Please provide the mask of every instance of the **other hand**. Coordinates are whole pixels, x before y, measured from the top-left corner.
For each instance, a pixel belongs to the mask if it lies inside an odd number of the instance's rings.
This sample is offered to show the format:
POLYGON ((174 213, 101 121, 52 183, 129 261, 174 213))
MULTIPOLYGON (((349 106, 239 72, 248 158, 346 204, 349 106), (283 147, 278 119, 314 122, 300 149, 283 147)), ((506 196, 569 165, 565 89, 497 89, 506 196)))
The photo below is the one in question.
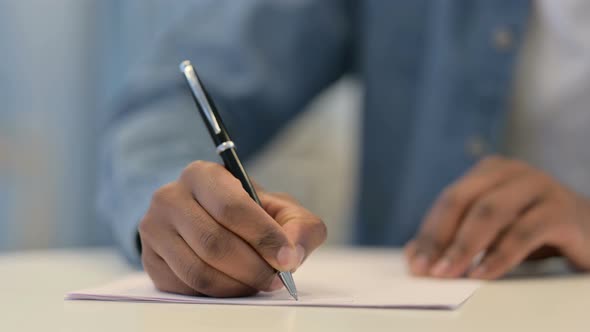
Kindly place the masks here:
POLYGON ((556 252, 565 256, 576 266, 584 270, 590 270, 590 201, 566 187, 548 175, 522 162, 501 157, 488 157, 478 164, 462 178, 444 190, 427 216, 416 238, 408 243, 405 250, 411 272, 416 275, 440 277, 458 277, 467 273, 472 278, 492 279, 500 277, 531 255, 542 252, 556 252), (484 254, 479 264, 471 270, 473 259, 480 253, 484 254))

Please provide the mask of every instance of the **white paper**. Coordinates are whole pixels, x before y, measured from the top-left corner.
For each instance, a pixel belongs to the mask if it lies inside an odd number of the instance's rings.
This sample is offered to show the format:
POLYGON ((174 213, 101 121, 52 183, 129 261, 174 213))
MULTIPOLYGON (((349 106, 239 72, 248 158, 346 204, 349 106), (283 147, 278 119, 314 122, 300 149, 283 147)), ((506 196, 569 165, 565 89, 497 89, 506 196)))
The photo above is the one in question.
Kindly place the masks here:
POLYGON ((407 274, 403 258, 398 251, 370 250, 331 250, 316 252, 294 275, 299 294, 299 301, 293 300, 285 289, 271 293, 260 293, 251 297, 221 299, 178 295, 157 291, 146 273, 137 273, 103 286, 68 293, 65 299, 74 300, 143 301, 206 304, 264 305, 289 306, 361 307, 390 308, 409 308, 452 309, 456 308, 469 298, 479 286, 481 282, 470 280, 440 280, 412 277, 407 274))

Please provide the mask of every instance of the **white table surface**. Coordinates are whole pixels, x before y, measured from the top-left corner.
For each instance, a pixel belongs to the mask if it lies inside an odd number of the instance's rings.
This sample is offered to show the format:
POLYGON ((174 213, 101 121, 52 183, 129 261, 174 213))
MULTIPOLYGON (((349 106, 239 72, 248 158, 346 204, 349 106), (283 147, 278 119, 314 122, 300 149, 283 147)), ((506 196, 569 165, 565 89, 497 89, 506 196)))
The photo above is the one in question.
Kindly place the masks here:
POLYGON ((286 307, 244 307, 240 306, 101 302, 87 301, 63 301, 64 294, 69 291, 105 283, 131 271, 114 251, 109 249, 83 249, 75 250, 29 252, 0 255, 0 331, 213 331, 309 331, 521 331, 590 331, 590 275, 547 275, 498 281, 484 284, 460 309, 453 311, 286 307))

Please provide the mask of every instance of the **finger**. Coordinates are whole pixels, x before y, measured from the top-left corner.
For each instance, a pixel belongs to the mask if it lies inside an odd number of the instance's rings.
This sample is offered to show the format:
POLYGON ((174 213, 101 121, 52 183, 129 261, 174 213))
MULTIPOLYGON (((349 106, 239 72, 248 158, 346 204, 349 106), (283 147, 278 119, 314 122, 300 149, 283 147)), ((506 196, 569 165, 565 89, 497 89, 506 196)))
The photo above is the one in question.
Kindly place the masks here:
POLYGON ((327 228, 321 219, 303 207, 295 200, 290 196, 286 194, 265 194, 261 195, 261 199, 266 211, 282 226, 290 242, 295 245, 298 255, 298 266, 317 248, 324 243, 327 237, 327 228))
POLYGON ((479 163, 463 177, 448 187, 438 198, 426 218, 416 238, 416 249, 410 263, 412 273, 419 275, 425 275, 447 247, 455 234, 461 220, 470 206, 479 196, 511 178, 527 168, 520 162, 509 161, 501 157, 488 157, 479 163))
POLYGON ((555 224, 551 222, 554 217, 553 207, 549 204, 541 204, 526 212, 519 220, 509 227, 503 235, 499 238, 497 243, 487 252, 478 266, 468 275, 473 278, 488 279, 494 279, 503 275, 513 268, 525 259, 530 253, 539 248, 547 242, 555 228, 555 224))
POLYGON ((142 248, 142 265, 152 280, 156 288, 161 291, 172 293, 195 296, 202 295, 192 288, 190 287, 180 280, 168 266, 164 260, 149 246, 144 245, 142 248))
POLYGON ((413 274, 417 274, 416 272, 412 271, 412 261, 413 257, 415 257, 417 250, 417 245, 416 240, 410 240, 404 247, 404 255, 408 270, 413 274))
POLYGON ((181 177, 182 182, 188 184, 195 198, 200 204, 216 221, 251 245, 271 266, 280 271, 290 271, 298 265, 298 256, 294 246, 289 241, 286 234, 277 222, 249 197, 239 181, 220 165, 213 163, 200 161, 191 164, 183 173, 181 177))
POLYGON ((178 202, 186 207, 177 209, 181 214, 175 218, 174 222, 179 233, 186 242, 197 255, 210 266, 253 288, 264 291, 271 291, 273 282, 276 277, 276 272, 249 244, 216 222, 206 211, 190 198, 185 202, 178 202))
POLYGON ((159 242, 166 245, 157 245, 153 247, 154 249, 164 260, 177 277, 190 287, 199 293, 209 296, 216 297, 226 297, 245 296, 255 294, 257 290, 242 283, 213 268, 196 255, 192 250, 178 234, 161 234, 168 239, 159 242))
POLYGON ((492 189, 487 193, 482 195, 471 205, 464 220, 460 225, 456 234, 448 248, 430 272, 433 277, 457 277, 462 275, 468 270, 476 256, 489 246, 506 227, 528 209, 532 208, 534 204, 539 204, 550 188, 549 183, 541 174, 535 171, 528 171, 517 176, 492 189))

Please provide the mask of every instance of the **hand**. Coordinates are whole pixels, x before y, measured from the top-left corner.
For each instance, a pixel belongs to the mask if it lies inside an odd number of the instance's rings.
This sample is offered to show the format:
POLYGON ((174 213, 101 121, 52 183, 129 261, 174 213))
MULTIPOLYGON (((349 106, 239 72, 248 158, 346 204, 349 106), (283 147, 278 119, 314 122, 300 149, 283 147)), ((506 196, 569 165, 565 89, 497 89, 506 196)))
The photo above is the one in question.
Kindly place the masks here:
POLYGON ((217 297, 229 297, 250 295, 260 291, 272 291, 281 288, 282 284, 274 269, 281 271, 291 271, 297 268, 310 253, 325 241, 326 228, 320 219, 299 205, 296 201, 283 194, 258 193, 264 208, 256 204, 242 187, 240 182, 223 167, 214 163, 198 161, 187 166, 178 180, 162 187, 155 192, 149 209, 139 226, 142 248, 142 263, 157 288, 163 291, 191 295, 203 295, 217 297))
POLYGON ((416 275, 428 275, 436 277, 458 277, 468 273, 471 278, 494 279, 505 274, 532 254, 552 249, 567 257, 573 264, 584 270, 590 270, 590 201, 567 188, 549 176, 521 162, 500 157, 489 157, 482 161, 462 178, 443 191, 427 216, 416 238, 408 243, 405 250, 411 272, 416 275), (476 256, 483 252, 484 256, 478 266, 471 270, 470 266, 476 256))

